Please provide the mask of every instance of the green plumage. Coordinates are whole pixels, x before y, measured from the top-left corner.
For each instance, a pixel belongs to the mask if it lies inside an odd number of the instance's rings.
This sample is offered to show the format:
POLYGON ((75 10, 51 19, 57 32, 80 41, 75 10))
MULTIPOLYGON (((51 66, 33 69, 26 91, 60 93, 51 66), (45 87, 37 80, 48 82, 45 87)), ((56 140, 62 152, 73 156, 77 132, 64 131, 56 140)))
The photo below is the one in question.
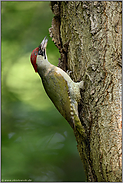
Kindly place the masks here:
POLYGON ((73 123, 71 118, 70 109, 70 99, 68 91, 69 90, 68 87, 67 83, 61 74, 57 74, 57 76, 55 76, 55 73, 53 69, 48 73, 46 74, 48 75, 42 76, 41 75, 42 82, 44 86, 46 92, 49 97, 54 104, 55 106, 61 114, 69 123, 73 128, 73 123))

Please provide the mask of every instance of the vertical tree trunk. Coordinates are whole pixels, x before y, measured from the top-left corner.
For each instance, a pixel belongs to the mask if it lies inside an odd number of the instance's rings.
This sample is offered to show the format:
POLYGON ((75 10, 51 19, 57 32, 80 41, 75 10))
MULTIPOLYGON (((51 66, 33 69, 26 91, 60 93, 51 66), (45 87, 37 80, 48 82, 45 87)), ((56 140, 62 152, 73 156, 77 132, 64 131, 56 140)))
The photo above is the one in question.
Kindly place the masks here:
POLYGON ((72 70, 71 77, 74 81, 84 80, 84 85, 85 89, 81 93, 82 97, 79 106, 79 114, 81 122, 86 131, 87 139, 83 139, 79 133, 75 130, 75 135, 78 145, 78 149, 85 171, 87 177, 87 181, 95 181, 118 182, 122 181, 122 127, 121 119, 122 121, 121 108, 121 85, 122 67, 121 56, 122 58, 121 47, 122 43, 121 38, 122 38, 121 33, 122 2, 87 1, 69 2, 62 1, 64 2, 51 2, 51 9, 55 15, 52 21, 52 26, 49 31, 52 39, 58 48, 61 54, 59 65, 63 70, 72 70))

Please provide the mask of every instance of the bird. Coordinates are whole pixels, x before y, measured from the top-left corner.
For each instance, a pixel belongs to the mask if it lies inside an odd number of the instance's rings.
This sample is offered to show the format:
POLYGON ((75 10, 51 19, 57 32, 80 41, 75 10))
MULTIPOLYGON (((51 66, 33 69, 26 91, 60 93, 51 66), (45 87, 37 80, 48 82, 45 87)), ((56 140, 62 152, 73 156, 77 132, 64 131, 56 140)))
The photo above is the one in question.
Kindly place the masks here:
POLYGON ((80 91, 83 87, 83 81, 78 82, 74 82, 70 77, 67 72, 64 71, 60 68, 56 66, 51 64, 48 60, 46 52, 47 42, 48 44, 48 39, 45 37, 39 46, 37 47, 32 51, 30 59, 33 67, 36 73, 38 73, 42 81, 45 91, 57 109, 61 114, 68 122, 73 129, 77 129, 78 130, 80 134, 84 136, 85 132, 85 130, 79 118, 78 111, 78 102, 79 104, 81 98, 80 91))

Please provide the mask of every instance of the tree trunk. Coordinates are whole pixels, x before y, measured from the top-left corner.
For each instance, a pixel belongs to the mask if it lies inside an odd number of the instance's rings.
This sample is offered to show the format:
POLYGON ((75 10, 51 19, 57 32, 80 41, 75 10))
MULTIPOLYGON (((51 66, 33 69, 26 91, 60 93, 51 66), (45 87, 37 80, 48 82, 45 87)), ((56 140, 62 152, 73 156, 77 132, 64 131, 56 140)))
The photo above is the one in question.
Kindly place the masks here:
POLYGON ((53 41, 58 48, 61 55, 59 66, 64 70, 72 70, 71 77, 74 81, 79 81, 84 80, 84 89, 81 93, 81 101, 78 107, 79 115, 82 124, 85 129, 87 136, 85 140, 77 131, 74 132, 78 146, 77 146, 81 159, 83 163, 87 179, 87 181, 91 181, 122 182, 122 128, 121 101, 122 101, 121 97, 122 63, 121 59, 122 55, 121 51, 122 41, 121 29, 122 6, 122 2, 88 1, 79 1, 77 2, 67 1, 59 2, 51 2, 51 9, 55 15, 52 21, 52 26, 49 31, 53 41))

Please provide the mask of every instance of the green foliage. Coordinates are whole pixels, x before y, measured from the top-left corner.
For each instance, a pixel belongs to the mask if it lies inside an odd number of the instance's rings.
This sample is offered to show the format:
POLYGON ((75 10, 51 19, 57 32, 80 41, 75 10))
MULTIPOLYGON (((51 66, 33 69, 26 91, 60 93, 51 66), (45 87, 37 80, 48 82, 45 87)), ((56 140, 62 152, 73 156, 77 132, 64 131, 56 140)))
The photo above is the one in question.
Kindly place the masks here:
MULTIPOLYGON (((85 179, 83 172, 82 164, 76 147, 76 142, 72 130, 69 125, 56 109, 46 94, 41 83, 39 76, 35 73, 30 61, 30 55, 33 49, 38 46, 44 37, 49 36, 48 29, 50 28, 53 15, 50 9, 49 2, 38 2, 32 1, 28 2, 11 2, 7 2, 1 1, 1 20, 2 28, 1 32, 2 36, 1 50, 2 60, 1 58, 2 68, 2 142, 2 159, 1 157, 2 164, 2 181, 9 180, 11 181, 15 179, 18 180, 45 181, 84 181, 85 179)), ((51 39, 49 38, 47 49, 48 57, 52 64, 58 65, 59 54, 57 49, 51 39)))

